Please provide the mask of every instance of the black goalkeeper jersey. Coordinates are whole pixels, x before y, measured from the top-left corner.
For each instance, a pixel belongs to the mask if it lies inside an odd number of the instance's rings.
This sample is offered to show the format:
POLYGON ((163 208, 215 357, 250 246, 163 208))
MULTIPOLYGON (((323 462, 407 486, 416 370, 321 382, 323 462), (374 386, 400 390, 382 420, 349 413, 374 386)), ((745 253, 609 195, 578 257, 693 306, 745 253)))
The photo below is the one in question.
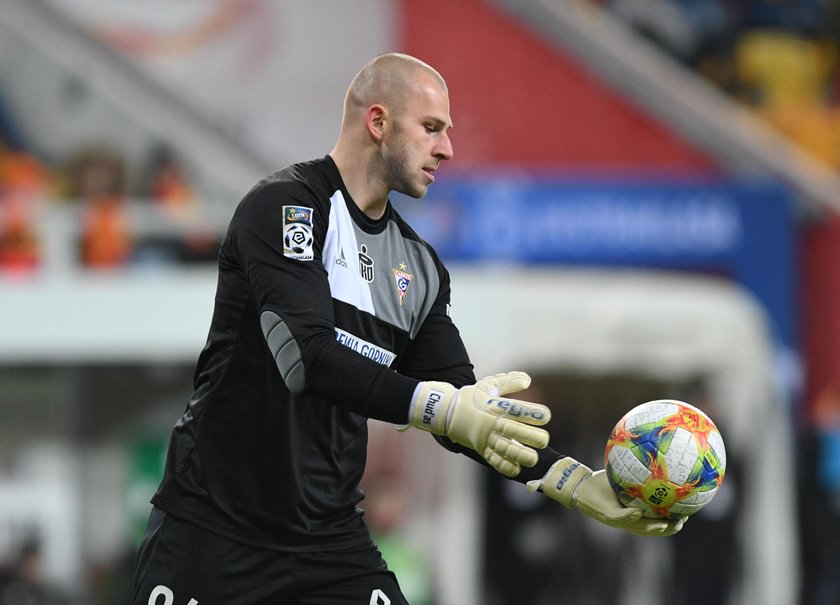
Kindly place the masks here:
POLYGON ((358 209, 345 188, 333 160, 329 157, 291 166, 260 182, 238 205, 221 246, 215 307, 207 343, 199 358, 194 379, 194 393, 182 418, 173 429, 163 481, 152 501, 158 508, 235 540, 267 548, 302 551, 355 545, 370 540, 358 506, 362 496, 359 485, 366 463, 367 417, 405 424, 411 396, 419 380, 443 380, 461 387, 476 380, 465 347, 448 314, 450 299, 449 275, 432 248, 420 239, 389 204, 382 219, 372 221, 358 209))

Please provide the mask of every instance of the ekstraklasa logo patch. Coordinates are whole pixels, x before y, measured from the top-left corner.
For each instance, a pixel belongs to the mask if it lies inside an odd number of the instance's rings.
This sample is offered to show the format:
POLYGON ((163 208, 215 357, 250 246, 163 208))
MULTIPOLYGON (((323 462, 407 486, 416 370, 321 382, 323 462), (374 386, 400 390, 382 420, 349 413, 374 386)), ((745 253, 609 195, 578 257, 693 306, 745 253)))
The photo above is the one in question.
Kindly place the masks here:
POLYGON ((295 260, 310 261, 314 259, 313 248, 313 208, 298 206, 283 206, 283 223, 282 228, 284 249, 283 250, 284 256, 295 260))

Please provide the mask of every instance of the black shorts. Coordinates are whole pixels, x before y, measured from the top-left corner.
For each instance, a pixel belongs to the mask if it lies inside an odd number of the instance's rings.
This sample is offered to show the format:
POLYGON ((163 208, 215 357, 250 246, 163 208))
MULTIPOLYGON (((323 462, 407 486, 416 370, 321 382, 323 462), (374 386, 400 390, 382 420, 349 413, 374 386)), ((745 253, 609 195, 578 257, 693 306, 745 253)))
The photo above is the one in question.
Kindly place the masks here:
POLYGON ((132 605, 408 605, 393 573, 388 570, 377 548, 371 543, 364 547, 333 552, 287 553, 256 548, 238 543, 154 509, 145 535, 139 550, 132 605))

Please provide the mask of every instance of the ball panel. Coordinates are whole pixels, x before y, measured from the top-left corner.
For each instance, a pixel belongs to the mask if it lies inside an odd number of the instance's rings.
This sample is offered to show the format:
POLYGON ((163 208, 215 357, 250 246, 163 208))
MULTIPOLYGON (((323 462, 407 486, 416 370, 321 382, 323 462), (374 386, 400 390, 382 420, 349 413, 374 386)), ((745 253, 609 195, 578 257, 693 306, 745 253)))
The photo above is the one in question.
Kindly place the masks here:
POLYGON ((698 446, 693 434, 689 431, 682 428, 679 428, 674 431, 674 437, 672 441, 671 446, 666 455, 668 463, 668 475, 670 480, 674 483, 680 485, 684 485, 695 470, 698 457, 698 446))
POLYGON ((709 443, 713 452, 716 457, 721 470, 721 474, 725 474, 726 464, 726 453, 723 440, 719 432, 714 432, 709 434, 709 443))
POLYGON ((642 516, 650 518, 657 518, 661 517, 643 500, 638 498, 626 498, 626 500, 622 500, 622 504, 636 508, 640 509, 642 512, 642 516))
POLYGON ((637 456, 628 448, 621 446, 614 446, 610 452, 608 458, 610 464, 617 476, 624 482, 633 482, 641 484, 648 480, 651 473, 647 466, 641 462, 637 456))
POLYGON ((679 504, 686 505, 705 505, 713 498, 719 488, 715 487, 708 490, 695 491, 692 494, 679 501, 679 504))
POLYGON ((627 429, 632 430, 642 425, 659 423, 662 418, 672 415, 678 410, 678 406, 671 402, 666 400, 660 400, 637 406, 628 412, 625 416, 627 429))

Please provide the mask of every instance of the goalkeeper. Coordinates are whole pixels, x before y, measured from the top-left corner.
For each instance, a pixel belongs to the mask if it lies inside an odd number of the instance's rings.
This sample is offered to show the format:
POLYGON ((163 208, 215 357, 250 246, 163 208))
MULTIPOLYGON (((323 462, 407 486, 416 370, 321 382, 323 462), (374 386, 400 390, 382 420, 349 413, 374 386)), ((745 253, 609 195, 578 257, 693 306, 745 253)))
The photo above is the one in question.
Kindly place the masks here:
POLYGON ((404 222, 387 199, 392 190, 420 199, 434 180, 440 163, 453 157, 447 84, 433 68, 407 55, 387 54, 372 59, 353 79, 346 96, 338 142, 327 156, 285 168, 258 183, 237 206, 220 249, 218 283, 209 335, 196 365, 193 396, 172 432, 164 477, 154 497, 149 526, 139 551, 133 604, 297 603, 339 605, 346 603, 406 603, 405 598, 373 543, 359 507, 366 454, 368 417, 430 432, 439 442, 602 522, 639 534, 669 535, 681 524, 640 518, 640 511, 621 506, 602 475, 548 448, 548 408, 509 397, 528 386, 529 377, 517 371, 476 381, 465 347, 449 315, 450 276, 433 249, 404 222))

